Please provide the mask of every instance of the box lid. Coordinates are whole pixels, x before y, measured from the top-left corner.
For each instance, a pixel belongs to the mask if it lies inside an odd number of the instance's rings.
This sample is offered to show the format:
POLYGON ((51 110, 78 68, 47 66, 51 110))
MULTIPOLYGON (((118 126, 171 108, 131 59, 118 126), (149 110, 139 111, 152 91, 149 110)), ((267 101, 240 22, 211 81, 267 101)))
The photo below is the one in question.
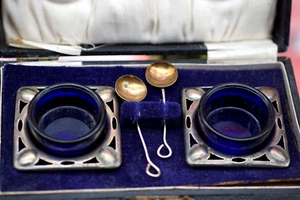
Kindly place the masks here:
MULTIPOLYGON (((173 43, 171 44, 120 44, 104 45, 100 48, 96 48, 92 50, 86 51, 81 51, 81 55, 136 55, 140 54, 157 55, 190 55, 203 54, 207 53, 207 46, 203 43, 173 43)), ((291 0, 278 0, 277 4, 277 8, 273 31, 272 32, 272 38, 273 42, 277 44, 279 52, 283 52, 287 49, 289 42, 290 17, 291 11, 291 0)), ((62 54, 51 51, 46 50, 34 49, 27 49, 11 47, 6 44, 2 20, 2 16, 1 15, 0 38, 0 57, 45 57, 52 56, 54 57, 62 55, 62 54)), ((1 1, 0 6, 3 6, 1 1)))

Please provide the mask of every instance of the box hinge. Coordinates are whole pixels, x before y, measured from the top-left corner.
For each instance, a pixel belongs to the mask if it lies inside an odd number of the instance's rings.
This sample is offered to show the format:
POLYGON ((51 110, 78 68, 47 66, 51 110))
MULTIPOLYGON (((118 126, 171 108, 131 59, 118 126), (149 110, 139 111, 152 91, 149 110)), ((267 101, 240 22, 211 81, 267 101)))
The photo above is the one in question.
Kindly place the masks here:
POLYGON ((32 61, 38 62, 39 61, 56 61, 60 58, 57 56, 48 56, 44 57, 36 56, 28 56, 26 57, 19 57, 17 58, 17 62, 32 61))

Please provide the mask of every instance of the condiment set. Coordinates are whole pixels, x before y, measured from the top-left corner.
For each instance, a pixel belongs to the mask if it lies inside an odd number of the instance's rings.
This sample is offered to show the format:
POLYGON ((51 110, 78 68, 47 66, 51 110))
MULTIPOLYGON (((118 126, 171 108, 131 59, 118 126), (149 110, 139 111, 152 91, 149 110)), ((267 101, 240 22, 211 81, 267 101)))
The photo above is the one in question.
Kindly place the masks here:
MULTIPOLYGON (((46 169, 50 166, 36 166, 40 159, 55 164, 57 169, 62 169, 74 164, 74 168, 117 168, 121 163, 120 130, 118 116, 118 104, 116 94, 125 101, 132 102, 141 102, 147 97, 147 88, 144 82, 136 76, 127 74, 116 79, 115 88, 100 86, 92 90, 88 87, 70 83, 59 84, 47 87, 40 91, 36 88, 25 87, 21 88, 17 96, 17 108, 21 107, 21 100, 26 103, 26 111, 16 110, 15 138, 14 142, 15 148, 15 157, 14 164, 17 169, 46 169), (28 150, 22 150, 20 141, 28 146, 28 150), (113 109, 107 105, 113 100, 113 109), (22 125, 25 121, 28 126, 28 130, 22 125), (23 98, 30 95, 30 100, 23 98), (115 137, 116 144, 112 144, 115 137), (32 158, 28 165, 28 158, 32 158)), ((186 152, 186 162, 192 166, 233 166, 237 160, 240 167, 244 162, 246 166, 274 166, 283 167, 288 166, 289 162, 288 150, 280 147, 280 138, 284 137, 284 147, 286 139, 279 100, 269 99, 267 94, 278 97, 276 90, 268 87, 258 89, 238 83, 226 83, 207 88, 198 87, 190 88, 184 88, 182 94, 182 106, 184 118, 184 129, 186 152), (256 162, 256 155, 270 157, 274 160, 271 164, 267 162, 256 162), (210 160, 211 155, 218 156, 218 160, 210 160), (189 100, 190 105, 186 105, 189 100), (194 140, 194 144, 189 143, 194 140)), ((150 85, 161 89, 163 105, 166 104, 165 88, 173 85, 178 80, 178 70, 170 63, 161 61, 153 63, 146 68, 145 78, 150 85)), ((157 178, 162 174, 160 168, 151 160, 145 140, 138 119, 136 125, 148 164, 145 171, 147 175, 157 178)), ((172 156, 172 149, 167 141, 167 130, 166 119, 163 118, 163 142, 157 150, 157 156, 164 159, 172 156), (162 149, 166 148, 166 154, 162 154, 162 149)))

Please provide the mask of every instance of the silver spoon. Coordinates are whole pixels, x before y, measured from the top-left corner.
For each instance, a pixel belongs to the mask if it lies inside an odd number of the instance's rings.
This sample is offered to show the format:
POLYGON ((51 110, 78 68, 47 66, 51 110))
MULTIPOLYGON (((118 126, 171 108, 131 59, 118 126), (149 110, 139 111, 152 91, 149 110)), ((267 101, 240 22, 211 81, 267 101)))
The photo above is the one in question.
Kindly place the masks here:
MULTIPOLYGON (((156 62, 148 66, 148 67, 145 74, 147 82, 153 86, 161 88, 162 93, 163 103, 167 102, 166 101, 165 92, 164 88, 168 87, 174 84, 177 80, 178 76, 178 72, 176 68, 171 64, 167 62, 156 62)), ((164 120, 163 123, 164 124, 163 139, 164 144, 161 144, 157 151, 157 155, 162 158, 169 158, 172 154, 172 150, 170 146, 169 146, 167 142, 166 125, 166 120, 164 120), (162 156, 161 151, 164 146, 168 149, 168 153, 167 155, 163 155, 162 156)))
MULTIPOLYGON (((142 80, 135 76, 131 75, 126 75, 119 77, 115 84, 115 90, 116 92, 123 100, 128 101, 138 102, 143 100, 146 96, 147 94, 147 90, 146 86, 142 80)), ((146 157, 148 163, 146 168, 146 172, 149 176, 154 177, 158 177, 162 174, 161 173, 160 169, 151 161, 146 144, 141 131, 138 121, 136 123, 138 132, 143 146, 146 157), (155 169, 156 173, 152 173, 150 170, 151 167, 155 169)))

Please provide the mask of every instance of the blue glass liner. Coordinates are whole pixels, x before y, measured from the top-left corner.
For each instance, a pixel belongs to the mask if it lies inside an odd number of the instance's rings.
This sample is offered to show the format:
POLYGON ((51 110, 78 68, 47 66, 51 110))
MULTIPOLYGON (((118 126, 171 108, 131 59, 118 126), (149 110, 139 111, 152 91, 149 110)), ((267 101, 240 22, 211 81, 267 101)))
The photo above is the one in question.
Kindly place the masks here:
POLYGON ((47 152, 55 155, 64 157, 75 156, 82 154, 92 149, 97 142, 104 137, 103 129, 105 125, 106 113, 104 104, 102 100, 95 92, 84 86, 76 84, 64 83, 48 87, 36 95, 29 105, 27 121, 31 137, 39 147, 47 152))
POLYGON ((235 83, 226 83, 224 84, 218 85, 207 91, 201 98, 198 110, 198 118, 201 129, 201 137, 212 147, 221 152, 232 155, 244 155, 253 153, 261 149, 266 143, 268 137, 272 137, 272 132, 275 122, 275 115, 273 106, 267 97, 258 90, 246 85, 235 83))

